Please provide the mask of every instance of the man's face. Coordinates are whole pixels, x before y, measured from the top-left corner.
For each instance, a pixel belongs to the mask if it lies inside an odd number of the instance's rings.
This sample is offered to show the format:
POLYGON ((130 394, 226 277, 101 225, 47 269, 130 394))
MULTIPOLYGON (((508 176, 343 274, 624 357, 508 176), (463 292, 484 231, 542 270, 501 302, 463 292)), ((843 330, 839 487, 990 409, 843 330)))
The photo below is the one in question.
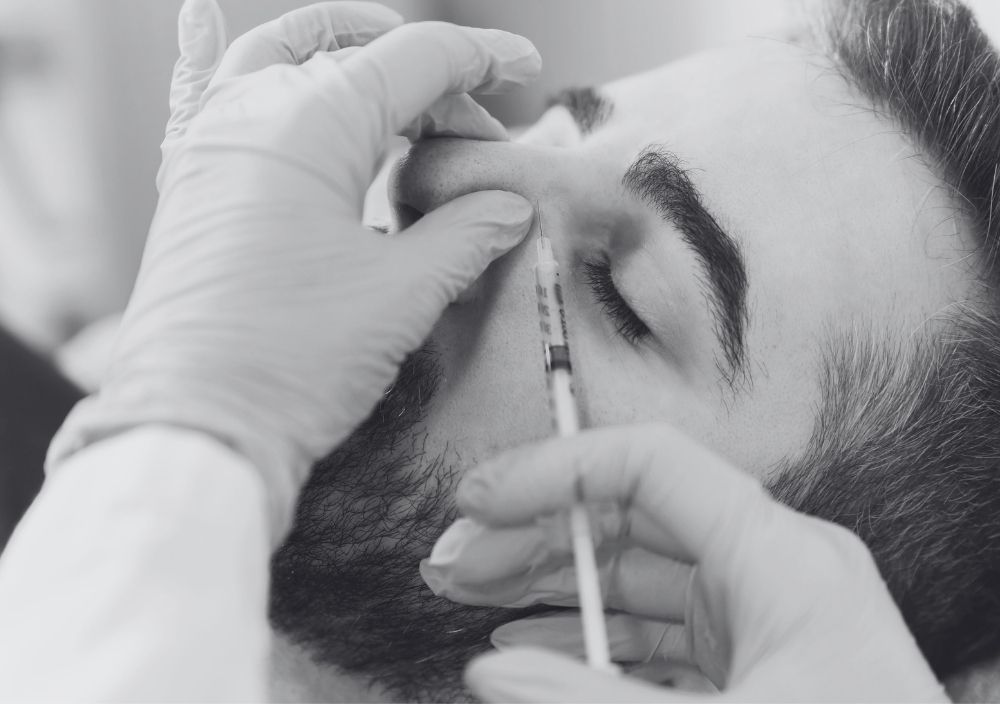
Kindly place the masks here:
MULTIPOLYGON (((781 42, 755 40, 737 48, 702 55, 567 98, 516 141, 502 144, 440 138, 417 145, 398 173, 393 195, 402 224, 468 191, 512 190, 534 202, 560 262, 577 389, 586 426, 658 420, 670 422, 768 482, 782 463, 792 466, 809 439, 821 398, 821 375, 829 345, 849 334, 870 332, 903 346, 971 291, 970 242, 962 235, 945 189, 895 127, 872 112, 822 60, 781 42)), ((534 245, 530 240, 489 268, 468 302, 450 307, 384 407, 344 446, 321 463, 303 494, 296 530, 275 559, 272 615, 278 628, 312 649, 317 659, 354 673, 375 676, 410 698, 435 690, 438 699, 457 696, 447 688, 470 650, 484 647, 490 629, 520 614, 452 606, 433 597, 418 579, 417 564, 453 515, 452 492, 460 473, 500 451, 551 434, 534 290, 534 245)))
MULTIPOLYGON (((797 48, 760 39, 735 49, 705 54, 599 88, 605 106, 580 95, 570 109, 555 107, 513 144, 434 139, 416 147, 399 176, 395 195, 404 213, 429 210, 464 193, 486 189, 512 190, 537 203, 545 234, 554 241, 561 267, 578 393, 589 426, 664 419, 763 478, 780 459, 795 455, 809 439, 820 398, 820 366, 829 341, 859 328, 878 332, 904 343, 965 295, 970 282, 969 247, 960 235, 945 191, 898 130, 863 106, 839 76, 797 48), (677 160, 700 199, 678 180, 677 160), (596 120, 588 135, 576 123, 596 120)), ((530 241, 490 268, 473 302, 450 308, 431 337, 442 354, 444 378, 427 420, 431 440, 467 467, 507 447, 550 434, 533 287, 534 242, 530 241)))

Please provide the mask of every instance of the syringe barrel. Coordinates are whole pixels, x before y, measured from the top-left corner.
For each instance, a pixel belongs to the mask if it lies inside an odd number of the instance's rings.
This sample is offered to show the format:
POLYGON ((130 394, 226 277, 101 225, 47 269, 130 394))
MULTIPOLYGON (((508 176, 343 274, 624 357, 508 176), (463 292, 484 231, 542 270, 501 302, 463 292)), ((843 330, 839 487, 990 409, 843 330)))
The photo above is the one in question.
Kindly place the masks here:
POLYGON ((539 260, 535 269, 539 316, 552 416, 557 433, 561 436, 575 435, 580 427, 572 380, 572 370, 563 298, 559 278, 559 268, 552 255, 550 243, 544 238, 539 238, 539 260))

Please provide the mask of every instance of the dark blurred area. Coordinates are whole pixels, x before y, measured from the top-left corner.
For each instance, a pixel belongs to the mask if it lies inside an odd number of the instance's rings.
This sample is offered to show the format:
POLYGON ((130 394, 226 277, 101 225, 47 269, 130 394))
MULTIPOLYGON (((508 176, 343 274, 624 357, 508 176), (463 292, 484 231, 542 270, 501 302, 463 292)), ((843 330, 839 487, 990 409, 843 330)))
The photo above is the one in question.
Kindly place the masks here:
POLYGON ((0 511, 0 552, 6 544, 15 526, 41 486, 45 453, 51 438, 74 403, 82 397, 82 392, 58 372, 53 365, 0 328, 0 418, 0 511))

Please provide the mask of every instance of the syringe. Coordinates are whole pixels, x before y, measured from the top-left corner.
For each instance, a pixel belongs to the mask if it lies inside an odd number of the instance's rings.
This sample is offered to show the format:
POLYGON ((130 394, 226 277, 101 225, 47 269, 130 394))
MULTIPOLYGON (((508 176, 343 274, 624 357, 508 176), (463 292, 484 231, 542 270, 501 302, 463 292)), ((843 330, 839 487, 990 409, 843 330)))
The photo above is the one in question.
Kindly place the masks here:
MULTIPOLYGON (((574 394, 564 305, 559 278, 559 269, 553 253, 551 240, 544 236, 539 210, 539 238, 537 244, 536 287, 551 411, 556 431, 560 437, 576 435, 580 427, 578 410, 574 394)), ((617 668, 611 663, 598 572, 589 520, 584 504, 582 478, 578 477, 575 484, 576 500, 570 511, 570 526, 584 639, 588 665, 596 669, 618 672, 617 668)))

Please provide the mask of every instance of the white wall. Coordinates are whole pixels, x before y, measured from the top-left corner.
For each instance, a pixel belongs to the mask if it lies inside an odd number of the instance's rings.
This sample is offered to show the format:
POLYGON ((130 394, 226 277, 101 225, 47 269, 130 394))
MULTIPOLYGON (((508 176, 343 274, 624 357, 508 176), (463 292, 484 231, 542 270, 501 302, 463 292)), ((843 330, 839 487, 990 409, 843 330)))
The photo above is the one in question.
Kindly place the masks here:
POLYGON ((446 14, 461 24, 495 27, 523 34, 532 40, 540 50, 544 61, 543 75, 538 82, 521 92, 514 101, 490 99, 483 100, 502 120, 509 122, 525 122, 537 117, 547 95, 567 86, 599 84, 621 76, 652 68, 683 55, 738 39, 749 33, 767 30, 784 20, 786 0, 508 0, 502 3, 491 0, 442 0, 446 14))

